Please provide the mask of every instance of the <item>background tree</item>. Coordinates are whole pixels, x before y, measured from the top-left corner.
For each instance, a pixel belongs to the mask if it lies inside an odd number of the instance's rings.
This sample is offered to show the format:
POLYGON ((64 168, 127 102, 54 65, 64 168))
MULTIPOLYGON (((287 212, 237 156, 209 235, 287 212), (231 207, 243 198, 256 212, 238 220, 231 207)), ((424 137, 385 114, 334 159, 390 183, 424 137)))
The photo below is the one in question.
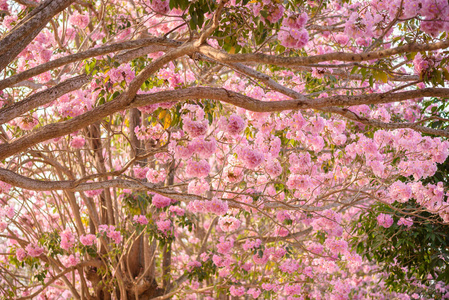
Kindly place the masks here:
POLYGON ((1 77, 0 142, 0 293, 4 299, 225 299, 231 297, 294 299, 444 298, 447 290, 446 228, 449 216, 444 180, 437 172, 444 170, 449 149, 445 103, 447 98, 449 6, 447 0, 339 1, 215 1, 211 0, 79 1, 48 0, 38 3, 30 0, 0 1, 1 16, 0 63, 1 77), (405 288, 397 285, 396 278, 404 278, 405 288))

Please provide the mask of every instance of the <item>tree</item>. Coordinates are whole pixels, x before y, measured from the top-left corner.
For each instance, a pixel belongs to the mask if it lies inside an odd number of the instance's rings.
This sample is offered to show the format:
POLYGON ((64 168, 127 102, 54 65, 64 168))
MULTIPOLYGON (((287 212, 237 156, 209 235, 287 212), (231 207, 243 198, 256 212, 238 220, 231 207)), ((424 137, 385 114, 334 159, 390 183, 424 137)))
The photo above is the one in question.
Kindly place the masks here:
POLYGON ((31 0, 0 1, 1 136, 0 151, 0 293, 4 299, 252 299, 288 299, 447 298, 447 225, 449 214, 444 176, 449 149, 445 101, 448 97, 449 4, 447 0, 374 1, 175 0, 93 1, 48 0, 38 3, 31 0), (414 240, 422 253, 415 257, 412 252, 414 240), (404 288, 395 283, 398 275, 407 284, 404 288))

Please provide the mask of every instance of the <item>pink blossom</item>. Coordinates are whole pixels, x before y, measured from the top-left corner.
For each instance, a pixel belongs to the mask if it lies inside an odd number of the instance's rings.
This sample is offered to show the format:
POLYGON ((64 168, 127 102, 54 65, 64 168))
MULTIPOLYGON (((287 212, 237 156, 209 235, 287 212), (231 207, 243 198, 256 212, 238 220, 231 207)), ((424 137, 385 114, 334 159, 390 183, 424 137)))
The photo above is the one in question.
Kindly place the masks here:
POLYGON ((288 16, 290 17, 284 18, 282 25, 300 30, 300 29, 304 28, 308 20, 308 15, 304 12, 305 13, 292 15, 288 16))
POLYGON ((341 240, 337 240, 333 238, 327 238, 325 244, 326 246, 329 250, 331 254, 345 254, 348 250, 348 244, 346 241, 339 239, 341 240))
POLYGON ((229 253, 232 249, 234 246, 234 241, 232 238, 228 240, 225 240, 224 237, 221 237, 220 239, 220 243, 217 244, 217 249, 218 253, 223 254, 229 254, 229 253))
POLYGON ((148 220, 145 215, 141 215, 137 216, 137 215, 133 217, 133 221, 142 225, 144 225, 148 224, 148 220))
POLYGON ((170 231, 172 222, 170 222, 172 221, 168 219, 166 220, 160 220, 156 222, 157 228, 160 231, 165 235, 170 231))
POLYGON ((27 252, 22 248, 18 248, 16 251, 16 257, 18 260, 18 261, 22 262, 27 256, 27 252))
POLYGON ((213 138, 209 141, 207 141, 201 138, 196 138, 190 142, 188 146, 189 150, 192 154, 193 153, 197 155, 201 158, 206 159, 210 158, 215 152, 216 150, 216 142, 213 138))
POLYGON ((61 238, 61 242, 60 244, 62 249, 67 250, 67 251, 75 245, 75 238, 72 232, 68 229, 66 229, 60 233, 61 238))
POLYGON ((91 190, 85 191, 85 194, 89 197, 93 197, 99 195, 103 192, 103 189, 98 189, 96 190, 91 190))
POLYGON ((285 273, 291 274, 297 271, 299 267, 299 263, 296 261, 292 259, 286 259, 279 267, 279 269, 283 272, 287 272, 285 273))
POLYGON ((205 160, 195 161, 190 159, 187 163, 186 170, 186 174, 189 178, 190 177, 202 178, 207 177, 210 171, 210 167, 209 163, 205 160))
POLYGON ((199 180, 192 180, 188 185, 188 192, 189 194, 202 195, 206 192, 210 190, 210 186, 207 181, 206 181, 202 179, 197 179, 199 180))
POLYGON ((85 145, 85 141, 84 137, 80 136, 75 136, 77 137, 73 137, 70 143, 71 147, 78 149, 80 149, 85 145))
POLYGON ((250 295, 255 299, 256 299, 260 296, 261 292, 261 290, 257 288, 251 288, 246 292, 249 296, 250 295))
POLYGON ((10 189, 11 189, 11 185, 5 182, 1 181, 0 182, 0 193, 6 194, 9 193, 10 189))
POLYGON ((155 184, 160 182, 165 181, 166 177, 166 172, 162 170, 148 169, 147 174, 146 172, 146 177, 148 181, 155 184))
POLYGON ((404 203, 408 201, 412 196, 412 191, 410 187, 406 184, 400 181, 396 181, 390 186, 389 190, 389 194, 392 199, 398 201, 396 202, 404 203))
POLYGON ((88 235, 84 235, 80 236, 80 242, 85 246, 92 246, 96 240, 96 236, 93 234, 86 234, 88 235))
POLYGON ((264 156, 262 152, 245 147, 245 148, 241 149, 240 155, 239 156, 247 168, 252 169, 254 169, 258 167, 264 160, 264 156))
POLYGON ((237 287, 233 285, 234 286, 231 286, 229 290, 231 295, 235 297, 240 297, 244 295, 246 291, 245 287, 241 286, 242 287, 237 287))
POLYGON ((309 35, 306 29, 299 29, 292 28, 282 27, 278 34, 278 38, 280 42, 284 47, 289 48, 300 49, 307 45, 309 39, 309 35))
POLYGON ((155 207, 160 208, 162 208, 170 205, 171 203, 171 199, 167 197, 163 196, 159 194, 154 194, 154 196, 152 198, 152 203, 155 207))
POLYGON ((389 228, 393 223, 393 217, 392 219, 391 215, 381 213, 377 218, 377 220, 379 225, 384 227, 385 228, 389 228))
POLYGON ((422 57, 421 53, 418 52, 415 56, 413 61, 414 65, 415 74, 421 75, 419 74, 421 74, 429 68, 429 62, 422 57))
POLYGON ((349 38, 346 34, 342 33, 338 33, 335 37, 336 42, 340 44, 341 45, 346 45, 348 43, 349 39, 349 38))
POLYGON ((171 206, 169 209, 170 212, 178 216, 183 216, 185 214, 185 210, 184 209, 179 207, 180 206, 171 206))
POLYGON ((38 257, 44 252, 44 248, 43 248, 39 246, 35 243, 31 243, 27 245, 25 249, 27 252, 29 256, 34 257, 38 257))
POLYGON ((78 252, 76 255, 71 254, 67 259, 66 262, 66 267, 73 267, 80 263, 80 259, 79 254, 78 252))
POLYGON ((107 232, 107 237, 113 239, 116 244, 120 244, 121 240, 122 242, 122 237, 120 232, 115 230, 111 230, 107 232))
POLYGON ((150 168, 146 167, 135 166, 133 169, 136 178, 142 179, 147 177, 146 176, 146 175, 149 169, 150 168))
POLYGON ((184 131, 188 133, 192 138, 203 136, 207 133, 208 126, 208 122, 207 120, 199 121, 193 121, 189 119, 184 119, 183 127, 184 131))
POLYGON ((273 177, 277 177, 282 174, 283 169, 282 168, 282 167, 278 160, 271 160, 265 165, 265 169, 270 176, 273 177))
POLYGON ((279 226, 276 226, 274 232, 274 234, 275 236, 286 237, 290 232, 287 228, 279 226))
POLYGON ((85 29, 89 23, 89 16, 85 14, 80 14, 77 12, 70 16, 69 21, 72 25, 76 26, 82 29, 85 29))
POLYGON ((239 116, 237 114, 233 114, 226 120, 223 116, 223 118, 224 119, 220 120, 222 125, 221 128, 228 133, 233 136, 236 136, 240 134, 244 129, 246 125, 244 120, 239 116))
POLYGON ((261 244, 261 240, 259 239, 258 239, 254 241, 247 239, 243 245, 242 248, 246 251, 248 251, 254 248, 258 248, 261 244))
POLYGON ((223 231, 226 232, 231 232, 236 230, 240 227, 241 223, 240 220, 236 219, 235 217, 229 216, 224 216, 219 219, 218 224, 223 231))
POLYGON ((308 190, 308 189, 313 187, 312 182, 310 176, 306 175, 297 175, 293 174, 289 176, 289 177, 286 184, 289 189, 298 189, 298 190, 303 192, 308 190))
POLYGON ((187 265, 187 271, 190 272, 195 268, 200 268, 202 265, 202 263, 198 261, 194 260, 195 261, 189 261, 187 265))
POLYGON ((227 201, 223 201, 215 197, 210 201, 206 201, 205 204, 205 205, 207 212, 211 212, 217 215, 223 215, 227 213, 228 209, 228 205, 227 201))
POLYGON ((6 222, 0 221, 0 233, 2 232, 7 228, 8 224, 6 222))
POLYGON ((226 166, 223 171, 223 175, 229 183, 236 183, 240 182, 243 178, 243 168, 241 167, 236 167, 226 166))
POLYGON ((110 69, 107 73, 112 83, 119 83, 124 81, 129 84, 135 77, 135 72, 130 68, 132 67, 128 64, 123 64, 118 67, 113 69, 110 69))
POLYGON ((410 217, 406 218, 401 217, 398 222, 397 224, 399 225, 403 225, 408 227, 409 228, 413 225, 413 221, 410 217))
POLYGON ((169 0, 153 0, 150 2, 150 6, 153 11, 160 14, 167 14, 170 10, 169 4, 169 0))

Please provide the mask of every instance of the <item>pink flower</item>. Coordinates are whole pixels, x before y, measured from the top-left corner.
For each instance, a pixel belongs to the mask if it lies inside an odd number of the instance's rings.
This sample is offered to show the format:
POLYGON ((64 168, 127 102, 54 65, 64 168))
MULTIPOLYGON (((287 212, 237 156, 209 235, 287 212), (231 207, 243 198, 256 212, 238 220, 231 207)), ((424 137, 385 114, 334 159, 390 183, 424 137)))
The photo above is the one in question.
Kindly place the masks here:
POLYGON ((197 162, 198 161, 189 160, 187 163, 186 170, 186 175, 189 177, 193 177, 202 178, 207 177, 210 171, 210 167, 209 163, 205 160, 201 160, 197 162))
POLYGON ((31 243, 27 245, 25 249, 30 256, 34 257, 38 257, 44 252, 44 248, 43 248, 39 246, 35 243, 31 243))
POLYGON ((73 267, 80 263, 80 260, 79 253, 77 253, 76 256, 72 254, 67 258, 66 263, 66 267, 73 267))
POLYGON ((223 171, 223 175, 229 183, 236 183, 240 182, 243 178, 243 168, 241 167, 234 167, 226 166, 223 171))
POLYGON ((27 256, 27 255, 26 251, 22 248, 18 248, 16 251, 16 257, 21 263, 27 256))
POLYGON ((189 194, 202 195, 206 192, 210 190, 210 185, 206 181, 202 179, 197 179, 199 180, 193 180, 189 183, 188 188, 188 192, 189 194))
POLYGON ((122 237, 120 232, 115 230, 109 230, 111 231, 107 232, 107 237, 111 238, 112 239, 113 239, 116 244, 120 244, 121 240, 122 242, 122 237))
POLYGON ((164 181, 166 178, 166 172, 161 170, 149 169, 148 170, 146 174, 146 177, 148 181, 155 184, 164 181))
POLYGON ((338 33, 335 37, 336 42, 340 44, 341 45, 346 45, 348 43, 349 39, 349 37, 343 33, 338 33))
POLYGON ((393 223, 393 217, 392 219, 391 215, 381 213, 377 218, 377 220, 379 225, 384 227, 385 228, 389 228, 393 223))
POLYGON ((152 199, 152 203, 155 207, 160 208, 162 208, 170 205, 171 201, 171 199, 167 197, 163 196, 159 194, 154 194, 153 198, 152 199))
POLYGON ((226 217, 221 217, 218 222, 218 224, 223 231, 226 232, 231 232, 236 230, 240 227, 241 223, 240 220, 236 219, 235 217, 229 216, 224 216, 226 217))
POLYGON ((146 167, 135 166, 133 169, 134 173, 136 178, 142 179, 145 178, 147 173, 149 169, 150 168, 146 167))
POLYGON ((170 231, 172 222, 168 219, 166 220, 160 220, 156 222, 157 228, 160 231, 165 235, 170 231))
POLYGON ((221 129, 233 136, 236 136, 240 134, 244 129, 246 125, 244 120, 239 116, 236 114, 232 114, 227 120, 223 117, 222 121, 221 119, 220 121, 221 125, 221 129))
POLYGON ((89 16, 85 14, 80 14, 76 12, 71 17, 70 15, 69 21, 72 25, 76 26, 82 29, 86 28, 89 23, 89 16))
POLYGON ((183 130, 189 134, 192 138, 203 136, 207 133, 208 126, 208 122, 207 120, 199 121, 193 121, 189 119, 184 119, 183 130))
POLYGON ((283 170, 281 165, 278 160, 271 160, 266 164, 265 169, 270 176, 273 177, 277 177, 281 174, 283 170))
POLYGON ((6 222, 0 221, 0 233, 2 232, 7 228, 8 224, 6 222))
POLYGON ((227 254, 231 251, 234 246, 234 240, 232 239, 226 240, 225 242, 224 237, 221 237, 220 239, 220 243, 217 244, 217 249, 218 253, 223 254, 227 254))
POLYGON ((96 190, 91 190, 85 191, 85 194, 89 197, 93 197, 101 194, 103 190, 104 189, 98 189, 96 190))
POLYGON ((289 176, 289 177, 286 184, 289 189, 298 189, 298 190, 303 192, 308 190, 308 189, 313 187, 313 185, 310 176, 306 175, 297 175, 293 174, 289 176))
POLYGON ((343 254, 347 252, 348 250, 348 244, 346 241, 342 240, 337 240, 333 238, 327 238, 325 244, 326 246, 329 250, 331 254, 343 254))
POLYGON ((185 214, 185 210, 184 209, 179 207, 180 206, 171 206, 169 209, 169 211, 175 215, 179 216, 183 216, 185 214))
POLYGON ((188 262, 187 267, 187 271, 190 272, 195 268, 200 268, 202 266, 201 262, 195 260, 193 261, 188 262))
POLYGON ((61 242, 60 244, 62 249, 67 250, 68 250, 74 246, 75 244, 75 240, 74 236, 70 230, 68 229, 67 229, 60 233, 61 238, 61 242))
POLYGON ((308 16, 305 12, 301 14, 290 15, 288 18, 284 18, 282 25, 286 27, 294 28, 299 30, 304 28, 308 20, 308 16))
POLYGON ((240 297, 244 295, 246 291, 245 287, 241 286, 242 287, 231 286, 229 292, 230 290, 230 294, 235 297, 240 297))
POLYGON ((291 274, 297 271, 299 267, 299 263, 296 261, 292 259, 286 259, 279 267, 279 269, 283 272, 290 274, 291 274))
POLYGON ((284 47, 289 48, 300 49, 307 45, 309 37, 309 35, 306 29, 300 29, 300 30, 293 28, 282 27, 278 34, 278 38, 280 42, 284 47))
POLYGON ((223 215, 227 213, 228 209, 228 205, 227 201, 223 201, 215 197, 210 201, 206 201, 205 204, 205 205, 207 212, 211 212, 217 215, 223 215))
POLYGON ((133 217, 133 221, 142 225, 144 225, 148 224, 148 221, 145 215, 138 215, 140 216, 135 216, 133 217))
POLYGON ((92 234, 86 234, 88 235, 84 235, 80 236, 80 242, 85 246, 92 246, 96 240, 96 236, 92 234))
POLYGON ((404 203, 408 201, 412 196, 412 191, 410 187, 406 184, 400 181, 396 181, 390 186, 389 190, 389 194, 392 199, 392 200, 396 200, 397 202, 404 203))
POLYGON ((264 160, 264 156, 262 152, 245 147, 241 151, 239 156, 247 168, 252 169, 254 169, 258 167, 264 160))
POLYGON ((82 148, 85 144, 85 140, 84 137, 80 136, 73 137, 70 143, 71 147, 78 149, 82 148))
POLYGON ((196 139, 192 140, 188 146, 190 152, 195 154, 199 156, 200 158, 207 159, 213 155, 215 153, 216 149, 216 142, 213 138, 209 141, 207 141, 201 138, 194 138, 196 139))
POLYGON ((150 5, 151 9, 160 14, 167 14, 170 10, 169 4, 169 0, 152 0, 150 3, 150 5))
POLYGON ((255 240, 257 241, 246 240, 242 247, 245 251, 247 251, 254 248, 258 248, 261 244, 261 240, 259 239, 255 240))
POLYGON ((397 224, 399 225, 403 225, 408 227, 409 229, 413 224, 413 220, 409 217, 410 218, 405 218, 401 217, 398 222, 397 224))

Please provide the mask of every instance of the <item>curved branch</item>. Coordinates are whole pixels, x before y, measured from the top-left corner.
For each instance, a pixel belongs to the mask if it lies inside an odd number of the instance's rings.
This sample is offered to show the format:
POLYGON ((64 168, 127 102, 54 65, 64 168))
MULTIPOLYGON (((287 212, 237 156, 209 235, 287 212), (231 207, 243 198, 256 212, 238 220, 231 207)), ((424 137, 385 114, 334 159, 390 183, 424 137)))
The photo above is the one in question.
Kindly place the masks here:
MULTIPOLYGON (((0 160, 22 151, 40 142, 68 134, 84 127, 120 110, 144 106, 151 104, 175 101, 177 102, 186 100, 211 99, 227 103, 256 112, 271 112, 302 109, 319 109, 325 111, 336 105, 341 106, 350 106, 364 104, 373 104, 393 102, 422 97, 449 97, 449 88, 431 88, 393 93, 387 92, 356 96, 344 96, 340 95, 323 98, 303 100, 266 101, 262 101, 222 88, 196 87, 169 91, 164 91, 151 94, 138 95, 132 98, 126 92, 117 97, 114 101, 105 104, 72 119, 67 121, 44 126, 29 135, 20 138, 8 144, 0 144, 0 160)), ((149 68, 145 74, 141 74, 135 78, 141 80, 151 75, 149 68)), ((139 86, 137 83, 129 85, 133 92, 137 92, 139 86)), ((159 65, 165 62, 159 60, 159 65)))
POLYGON ((387 123, 362 117, 351 111, 349 109, 336 107, 328 107, 321 110, 331 113, 338 114, 348 119, 367 125, 379 128, 390 129, 395 129, 408 128, 422 133, 449 138, 449 131, 436 129, 431 128, 419 125, 421 122, 411 123, 387 123))
POLYGON ((428 51, 442 49, 449 47, 449 40, 430 44, 418 44, 414 43, 394 48, 377 51, 362 53, 351 53, 337 52, 305 57, 283 57, 259 53, 239 54, 230 54, 226 52, 218 50, 208 45, 204 45, 199 48, 199 52, 211 58, 224 63, 249 62, 254 62, 288 67, 301 66, 335 60, 335 61, 358 62, 390 57, 397 54, 413 52, 428 51))
POLYGON ((47 0, 32 11, 18 24, 0 40, 0 70, 2 70, 28 45, 33 40, 52 18, 69 6, 75 0, 47 0))
POLYGON ((35 108, 49 103, 67 93, 75 90, 80 88, 87 83, 90 77, 87 75, 82 75, 67 80, 51 88, 44 90, 33 95, 29 97, 6 108, 0 109, 0 124, 3 124, 25 113, 30 110, 35 108))
POLYGON ((153 45, 158 45, 170 47, 179 46, 178 42, 172 41, 165 38, 146 38, 125 42, 121 42, 92 49, 60 58, 35 67, 33 68, 0 81, 0 90, 37 75, 73 62, 114 52, 146 46, 153 45))

